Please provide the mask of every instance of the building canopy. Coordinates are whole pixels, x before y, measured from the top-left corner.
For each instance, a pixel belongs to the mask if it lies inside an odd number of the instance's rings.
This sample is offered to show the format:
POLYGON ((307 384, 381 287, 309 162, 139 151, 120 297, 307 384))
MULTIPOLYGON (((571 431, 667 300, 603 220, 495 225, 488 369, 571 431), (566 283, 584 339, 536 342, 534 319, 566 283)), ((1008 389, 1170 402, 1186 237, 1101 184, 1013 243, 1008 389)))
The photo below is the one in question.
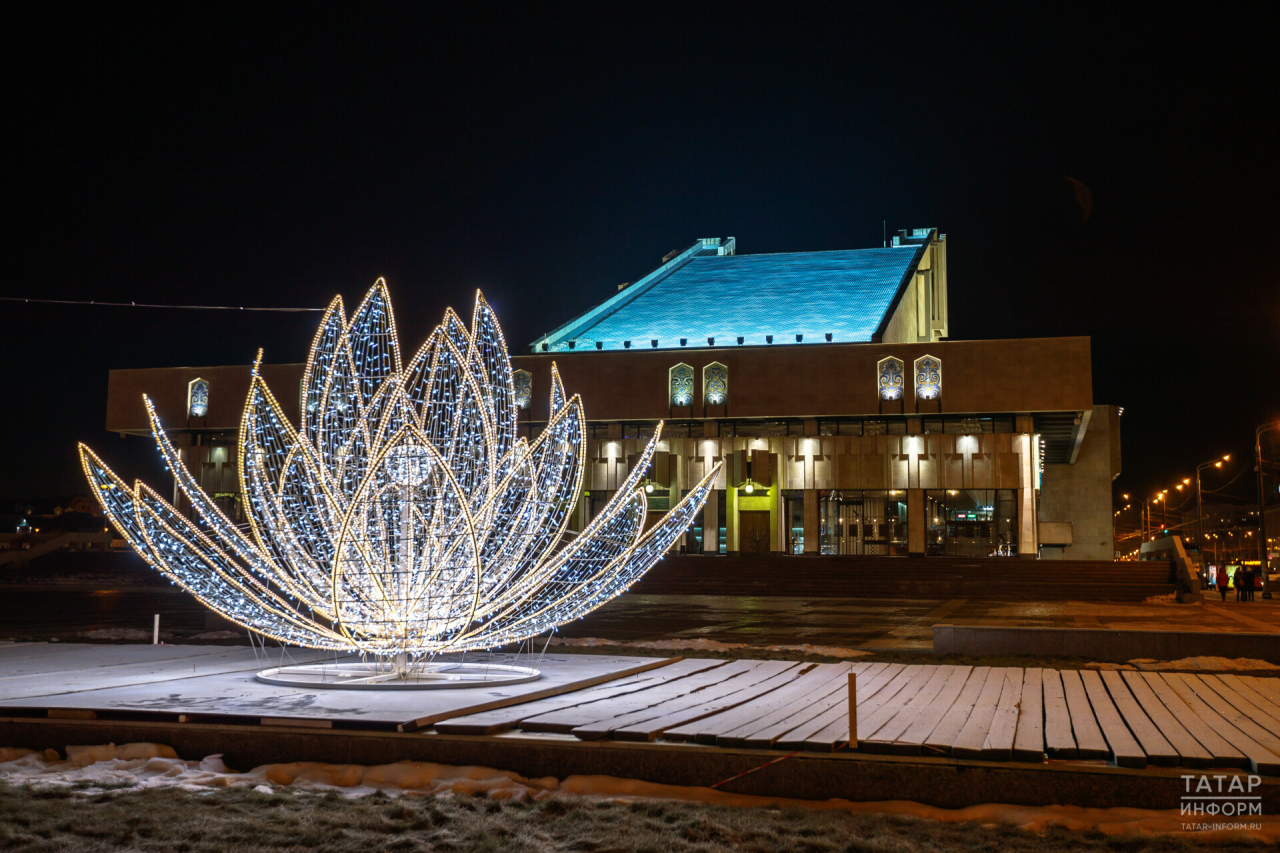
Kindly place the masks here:
POLYGON ((684 346, 843 343, 872 341, 918 264, 931 229, 918 229, 923 240, 882 248, 816 252, 738 255, 735 239, 704 238, 639 281, 531 344, 533 353, 575 350, 668 349, 684 346))

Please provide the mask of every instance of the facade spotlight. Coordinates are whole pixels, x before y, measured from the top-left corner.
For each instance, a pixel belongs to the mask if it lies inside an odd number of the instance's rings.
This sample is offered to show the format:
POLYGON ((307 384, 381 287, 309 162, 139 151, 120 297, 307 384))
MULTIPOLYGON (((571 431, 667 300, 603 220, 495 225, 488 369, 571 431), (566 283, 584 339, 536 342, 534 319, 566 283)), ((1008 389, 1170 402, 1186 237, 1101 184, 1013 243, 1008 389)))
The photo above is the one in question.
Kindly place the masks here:
POLYGON ((645 484, 645 492, 651 494, 654 490, 652 483, 645 484))
POLYGON ((745 487, 746 493, 750 494, 754 492, 754 485, 750 482, 748 482, 745 487))

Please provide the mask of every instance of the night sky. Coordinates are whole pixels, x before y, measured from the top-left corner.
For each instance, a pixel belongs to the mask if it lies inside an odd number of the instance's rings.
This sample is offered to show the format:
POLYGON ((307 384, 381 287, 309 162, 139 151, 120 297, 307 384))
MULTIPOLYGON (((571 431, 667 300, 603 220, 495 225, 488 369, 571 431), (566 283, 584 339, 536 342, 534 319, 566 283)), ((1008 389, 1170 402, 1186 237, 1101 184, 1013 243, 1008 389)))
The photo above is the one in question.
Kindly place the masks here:
MULTIPOLYGON (((900 228, 932 226, 947 234, 952 338, 1092 335, 1095 401, 1124 405, 1124 492, 1165 487, 1213 455, 1248 453, 1256 424, 1280 414, 1277 332, 1280 328, 1280 183, 1275 26, 1263 6, 1175 5, 775 4, 768 13, 747 5, 456 4, 228 5, 31 4, 5 26, 3 296, 251 306, 322 306, 338 291, 352 303, 380 275, 391 285, 402 341, 416 347, 450 304, 466 315, 477 286, 497 308, 510 344, 517 348, 657 267, 662 255, 704 236, 737 236, 740 253, 870 248, 900 228)), ((104 433, 107 372, 111 368, 248 363, 261 345, 269 362, 301 361, 320 316, 0 304, 0 498, 85 493, 73 447, 90 441, 119 472, 167 487, 149 441, 104 433)))

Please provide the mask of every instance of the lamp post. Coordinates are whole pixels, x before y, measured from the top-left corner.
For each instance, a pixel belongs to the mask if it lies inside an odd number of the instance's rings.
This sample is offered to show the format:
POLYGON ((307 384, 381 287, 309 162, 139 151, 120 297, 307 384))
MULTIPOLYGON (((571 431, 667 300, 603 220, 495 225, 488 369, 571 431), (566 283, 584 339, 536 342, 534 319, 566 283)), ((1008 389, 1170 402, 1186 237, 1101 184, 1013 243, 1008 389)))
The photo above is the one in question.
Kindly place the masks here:
MULTIPOLYGON (((1144 542, 1153 529, 1154 523, 1151 518, 1151 502, 1161 503, 1168 490, 1164 490, 1153 497, 1147 497, 1144 501, 1146 519, 1146 523, 1144 529, 1144 542)), ((1162 513, 1162 521, 1165 517, 1162 513)))
POLYGON ((1203 463, 1197 466, 1196 471, 1197 518, 1197 538, 1200 543, 1205 542, 1204 538, 1202 522, 1202 503, 1201 480, 1201 471, 1206 468, 1211 467, 1221 469, 1224 463, 1230 460, 1230 454, 1226 454, 1221 459, 1203 463))
POLYGON ((1280 422, 1259 425, 1255 431, 1255 458, 1258 482, 1260 563, 1263 579, 1263 599, 1271 599, 1269 575, 1270 571, 1265 519, 1265 498, 1263 468, 1261 449, 1261 436, 1264 432, 1275 431, 1280 431, 1280 422))

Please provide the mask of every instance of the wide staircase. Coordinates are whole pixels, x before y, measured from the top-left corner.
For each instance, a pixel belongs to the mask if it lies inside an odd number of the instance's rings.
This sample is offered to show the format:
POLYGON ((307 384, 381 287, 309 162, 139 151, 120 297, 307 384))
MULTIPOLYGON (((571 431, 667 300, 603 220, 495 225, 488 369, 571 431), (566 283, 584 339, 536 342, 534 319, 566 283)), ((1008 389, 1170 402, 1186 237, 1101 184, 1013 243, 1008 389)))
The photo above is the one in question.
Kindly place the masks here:
POLYGON ((1140 601, 1153 596, 1171 596, 1176 590, 1169 562, 1129 562, 930 557, 921 559, 844 556, 797 556, 775 554, 769 555, 671 555, 659 562, 629 591, 633 594, 951 599, 956 598, 1016 601, 1140 601))

